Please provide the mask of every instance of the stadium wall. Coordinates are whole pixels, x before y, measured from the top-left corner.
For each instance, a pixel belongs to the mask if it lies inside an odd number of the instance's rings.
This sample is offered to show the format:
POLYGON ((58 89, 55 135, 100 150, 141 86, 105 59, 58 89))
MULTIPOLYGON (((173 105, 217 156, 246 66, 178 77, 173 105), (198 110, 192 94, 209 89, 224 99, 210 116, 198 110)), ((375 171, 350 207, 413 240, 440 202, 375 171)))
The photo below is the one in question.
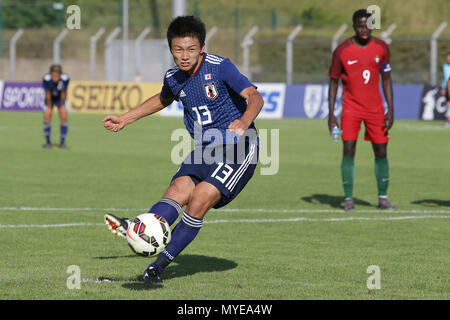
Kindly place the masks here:
MULTIPOLYGON (((68 92, 68 107, 70 112, 91 113, 123 113, 160 91, 161 83, 115 82, 91 81, 71 81, 68 92)), ((326 119, 328 115, 328 84, 301 84, 287 85, 283 83, 255 83, 266 104, 258 117, 262 119, 266 118, 275 119, 299 117, 306 118, 326 119)), ((437 86, 425 86, 418 84, 393 84, 394 96, 395 118, 412 120, 416 119, 431 120, 443 120, 445 111, 445 99, 441 97, 437 86)), ((45 93, 41 82, 6 82, 0 81, 0 111, 42 111, 45 105, 45 93)), ((161 111, 160 116, 183 117, 183 107, 181 102, 176 102, 161 111)), ((342 108, 342 89, 339 87, 336 105, 336 113, 339 117, 342 108)))

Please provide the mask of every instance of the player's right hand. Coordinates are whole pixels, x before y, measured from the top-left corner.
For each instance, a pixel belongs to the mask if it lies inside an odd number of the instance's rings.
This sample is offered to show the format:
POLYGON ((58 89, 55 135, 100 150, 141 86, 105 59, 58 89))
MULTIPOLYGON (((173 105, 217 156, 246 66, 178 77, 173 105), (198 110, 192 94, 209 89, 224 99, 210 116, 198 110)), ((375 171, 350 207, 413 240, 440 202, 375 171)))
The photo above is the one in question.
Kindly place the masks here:
POLYGON ((113 132, 117 132, 121 130, 126 124, 124 120, 119 116, 115 115, 108 115, 102 120, 106 129, 113 132))
POLYGON ((332 130, 336 125, 339 129, 339 123, 337 117, 335 115, 331 115, 328 120, 328 124, 330 135, 331 135, 332 130))

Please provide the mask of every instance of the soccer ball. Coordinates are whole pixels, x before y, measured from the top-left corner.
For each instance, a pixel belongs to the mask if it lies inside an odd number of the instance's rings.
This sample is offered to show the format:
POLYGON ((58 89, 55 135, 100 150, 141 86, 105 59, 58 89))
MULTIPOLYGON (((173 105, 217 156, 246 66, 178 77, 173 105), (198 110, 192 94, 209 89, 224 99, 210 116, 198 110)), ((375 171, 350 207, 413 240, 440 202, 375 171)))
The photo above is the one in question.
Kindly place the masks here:
POLYGON ((171 232, 170 227, 167 221, 159 215, 151 213, 145 213, 136 217, 130 224, 127 231, 127 241, 132 251, 141 256, 153 256, 163 252, 171 239, 171 232))

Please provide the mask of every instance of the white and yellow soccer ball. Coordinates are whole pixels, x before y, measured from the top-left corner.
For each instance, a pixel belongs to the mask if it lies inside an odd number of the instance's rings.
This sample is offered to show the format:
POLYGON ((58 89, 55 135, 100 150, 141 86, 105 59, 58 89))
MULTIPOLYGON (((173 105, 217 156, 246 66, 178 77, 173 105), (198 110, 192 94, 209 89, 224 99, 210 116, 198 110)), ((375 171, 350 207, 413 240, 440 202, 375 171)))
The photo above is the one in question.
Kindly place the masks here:
POLYGON ((141 256, 153 256, 162 252, 170 242, 171 238, 171 232, 170 227, 167 221, 159 215, 151 213, 145 213, 136 217, 130 224, 127 231, 127 241, 132 251, 141 256))

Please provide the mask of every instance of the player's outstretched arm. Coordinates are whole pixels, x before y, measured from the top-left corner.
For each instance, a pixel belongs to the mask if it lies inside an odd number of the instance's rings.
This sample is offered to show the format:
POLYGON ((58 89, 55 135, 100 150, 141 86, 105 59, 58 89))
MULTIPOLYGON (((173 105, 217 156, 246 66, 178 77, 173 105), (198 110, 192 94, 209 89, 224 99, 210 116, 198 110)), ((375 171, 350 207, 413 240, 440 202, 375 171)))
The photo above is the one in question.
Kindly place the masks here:
POLYGON ((339 83, 339 79, 333 78, 330 77, 329 86, 328 98, 329 112, 328 125, 330 133, 331 134, 333 127, 337 126, 339 129, 339 125, 337 117, 334 114, 335 104, 339 83))
POLYGON ((117 132, 124 128, 125 126, 134 122, 138 120, 143 117, 150 115, 157 112, 161 110, 173 102, 173 98, 163 99, 159 93, 144 101, 143 103, 122 115, 119 116, 115 115, 111 115, 107 116, 103 119, 104 127, 108 130, 113 132, 117 132))
POLYGON ((382 75, 382 85, 384 94, 388 107, 388 111, 385 117, 385 125, 387 129, 388 130, 392 128, 394 121, 394 114, 393 97, 393 93, 392 82, 390 73, 385 73, 383 74, 382 75))
POLYGON ((243 115, 241 119, 237 119, 230 123, 228 127, 229 130, 239 135, 243 135, 257 116, 261 110, 264 104, 264 101, 261 95, 256 89, 256 88, 252 86, 245 89, 241 91, 240 95, 247 100, 247 108, 243 115))

